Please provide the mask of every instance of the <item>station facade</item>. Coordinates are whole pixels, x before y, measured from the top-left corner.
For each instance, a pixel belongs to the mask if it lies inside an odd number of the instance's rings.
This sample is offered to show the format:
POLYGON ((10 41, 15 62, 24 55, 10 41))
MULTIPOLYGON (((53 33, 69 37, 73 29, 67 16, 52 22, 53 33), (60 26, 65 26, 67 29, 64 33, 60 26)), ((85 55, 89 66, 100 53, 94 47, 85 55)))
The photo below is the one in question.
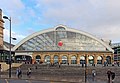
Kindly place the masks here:
POLYGON ((47 29, 42 31, 36 32, 25 38, 16 45, 13 47, 13 51, 15 51, 15 57, 16 61, 28 61, 33 64, 38 63, 38 64, 43 63, 50 63, 71 64, 81 64, 86 62, 88 64, 104 64, 105 62, 109 64, 112 63, 113 59, 113 49, 107 44, 102 40, 88 33, 75 29, 63 25, 59 25, 52 28, 47 29))
MULTIPOLYGON (((44 30, 36 32, 32 34, 25 38, 17 44, 11 49, 12 53, 12 59, 15 61, 20 62, 24 62, 34 64, 46 63, 50 63, 71 64, 81 64, 86 62, 88 64, 104 64, 104 62, 108 63, 112 63, 114 56, 114 52, 110 45, 105 43, 104 41, 86 32, 82 31, 72 28, 63 25, 60 25, 44 30)), ((9 56, 9 44, 6 44, 3 40, 3 32, 4 28, 3 24, 4 22, 2 18, 2 11, 0 8, 0 61, 5 61, 9 56), (7 47, 8 45, 8 49, 7 47)))

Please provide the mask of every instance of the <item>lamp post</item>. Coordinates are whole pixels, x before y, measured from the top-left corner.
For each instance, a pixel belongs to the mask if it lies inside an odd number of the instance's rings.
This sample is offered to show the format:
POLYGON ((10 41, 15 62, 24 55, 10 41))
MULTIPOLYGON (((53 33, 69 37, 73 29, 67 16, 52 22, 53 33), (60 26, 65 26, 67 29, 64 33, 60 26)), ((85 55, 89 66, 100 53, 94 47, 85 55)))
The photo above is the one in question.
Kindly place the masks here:
POLYGON ((9 36, 10 34, 9 41, 10 45, 9 46, 9 78, 11 78, 11 16, 9 19, 7 16, 3 16, 4 19, 8 19, 10 23, 10 29, 9 36))
POLYGON ((87 82, 87 56, 85 54, 85 83, 87 82))

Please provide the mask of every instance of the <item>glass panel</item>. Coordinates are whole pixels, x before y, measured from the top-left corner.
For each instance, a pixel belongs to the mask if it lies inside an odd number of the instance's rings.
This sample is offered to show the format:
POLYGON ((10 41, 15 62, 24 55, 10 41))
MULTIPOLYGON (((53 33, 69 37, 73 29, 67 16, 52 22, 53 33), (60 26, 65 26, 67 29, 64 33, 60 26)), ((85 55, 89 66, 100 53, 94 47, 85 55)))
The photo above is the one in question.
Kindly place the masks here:
POLYGON ((48 32, 41 34, 40 34, 23 43, 17 50, 33 51, 51 51, 56 50, 69 51, 73 50, 71 51, 106 51, 106 46, 105 48, 102 44, 95 40, 83 34, 70 31, 62 30, 58 30, 54 31, 48 32), (58 42, 61 41, 63 42, 63 44, 60 48, 58 45, 58 42))

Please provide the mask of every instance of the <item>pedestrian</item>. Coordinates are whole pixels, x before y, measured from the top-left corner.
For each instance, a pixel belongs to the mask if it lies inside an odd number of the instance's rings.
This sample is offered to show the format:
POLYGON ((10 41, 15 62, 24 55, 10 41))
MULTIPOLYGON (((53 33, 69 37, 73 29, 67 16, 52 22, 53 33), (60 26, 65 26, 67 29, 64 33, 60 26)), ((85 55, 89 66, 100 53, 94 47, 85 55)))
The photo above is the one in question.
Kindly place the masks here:
POLYGON ((92 71, 93 82, 95 77, 96 76, 96 72, 94 68, 92 71))
POLYGON ((95 77, 96 76, 96 72, 94 68, 92 71, 92 76, 95 77))
POLYGON ((108 78, 108 83, 110 83, 110 80, 111 72, 109 68, 107 72, 108 78))
POLYGON ((21 68, 17 68, 16 73, 16 74, 18 78, 22 77, 22 73, 21 68))
POLYGON ((59 61, 59 69, 61 65, 61 64, 59 61))
POLYGON ((31 75, 31 68, 28 68, 27 73, 27 77, 29 77, 30 79, 31 75))
POLYGON ((119 66, 119 62, 117 62, 117 66, 119 66))
POLYGON ((38 69, 36 65, 35 67, 36 71, 38 69))
POLYGON ((115 74, 116 73, 112 71, 111 74, 112 82, 114 82, 115 74))

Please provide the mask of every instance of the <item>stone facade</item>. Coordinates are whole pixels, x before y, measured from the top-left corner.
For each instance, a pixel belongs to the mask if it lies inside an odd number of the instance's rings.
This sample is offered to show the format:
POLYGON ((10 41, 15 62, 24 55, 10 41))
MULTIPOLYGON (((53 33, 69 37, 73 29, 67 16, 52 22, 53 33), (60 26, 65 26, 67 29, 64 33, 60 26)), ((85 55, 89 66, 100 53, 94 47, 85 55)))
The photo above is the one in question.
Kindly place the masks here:
POLYGON ((45 57, 48 56, 50 57, 50 63, 53 63, 51 64, 55 63, 54 60, 55 62, 55 58, 53 57, 57 56, 58 57, 58 61, 57 59, 58 63, 62 63, 62 59, 63 61, 62 57, 65 56, 67 57, 67 64, 72 64, 72 63, 71 60, 72 62, 72 57, 75 56, 76 58, 75 62, 76 61, 75 65, 76 64, 80 64, 81 56, 86 57, 86 61, 84 61, 88 64, 90 64, 89 61, 90 63, 90 58, 88 57, 92 56, 94 58, 92 59, 93 63, 91 64, 98 64, 98 57, 101 57, 101 64, 105 64, 104 63, 107 59, 108 56, 109 58, 109 62, 112 63, 113 61, 113 53, 107 52, 34 52, 32 56, 33 56, 32 63, 34 64, 36 61, 36 56, 37 56, 41 57, 39 58, 39 62, 45 63, 46 61, 45 62, 45 57))

